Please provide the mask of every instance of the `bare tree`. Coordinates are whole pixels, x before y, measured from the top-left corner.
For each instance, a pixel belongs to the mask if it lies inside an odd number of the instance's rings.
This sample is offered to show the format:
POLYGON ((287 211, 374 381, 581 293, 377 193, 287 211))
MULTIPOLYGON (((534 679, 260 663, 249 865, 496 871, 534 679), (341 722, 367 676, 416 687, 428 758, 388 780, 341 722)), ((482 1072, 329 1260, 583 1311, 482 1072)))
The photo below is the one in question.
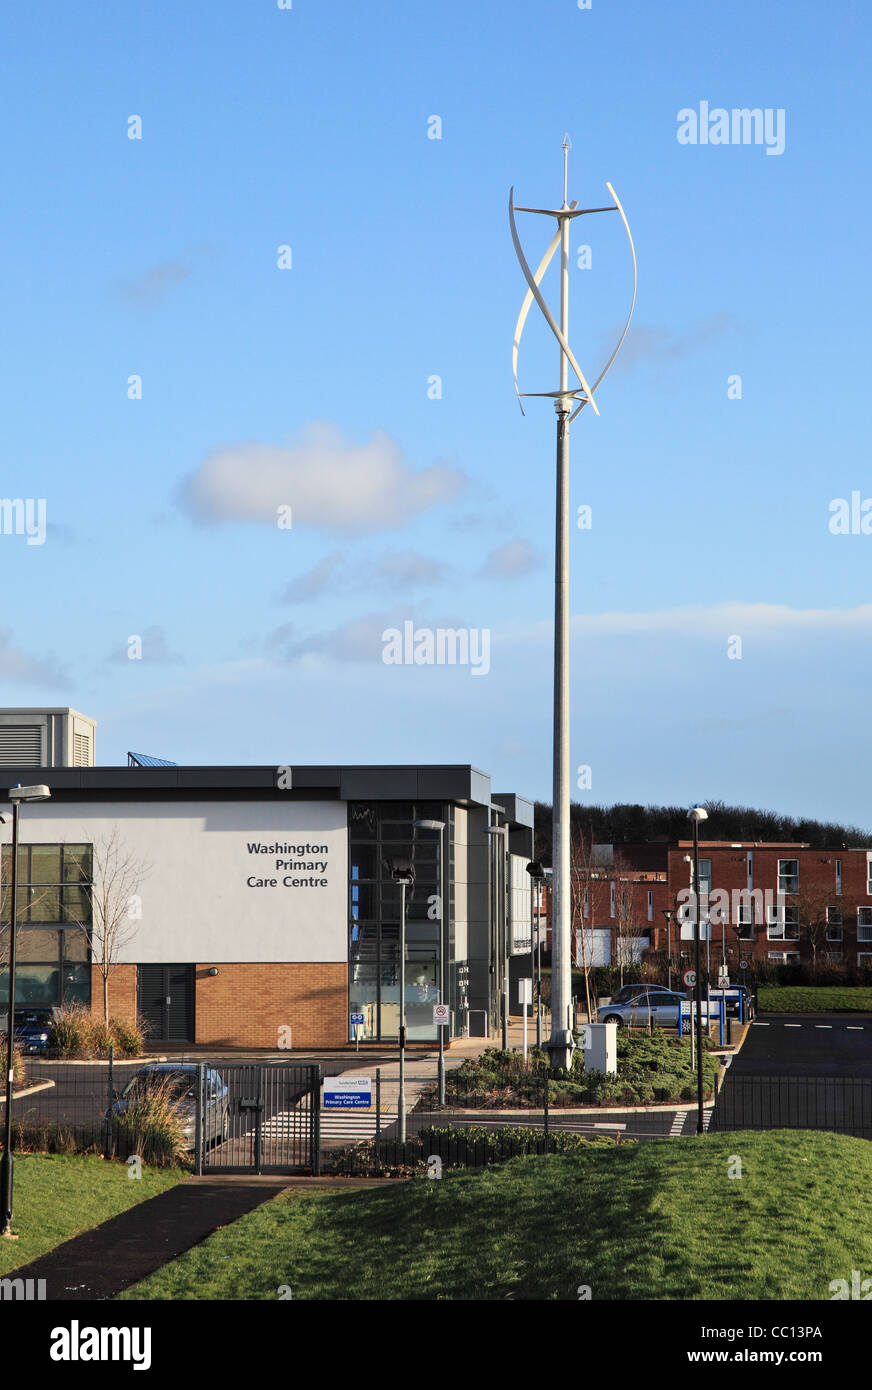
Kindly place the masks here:
POLYGON ((635 875, 632 867, 628 865, 622 853, 617 851, 614 856, 613 867, 613 879, 615 883, 616 905, 616 949, 620 985, 624 984, 624 971, 627 965, 634 964, 640 960, 642 939, 648 936, 650 929, 642 919, 634 890, 635 875))
POLYGON ((800 939, 809 946, 812 956, 812 972, 816 976, 818 968, 818 951, 826 943, 827 923, 827 909, 831 902, 831 893, 829 889, 817 887, 803 887, 799 892, 789 895, 789 903, 798 909, 800 939))
POLYGON ((607 879, 595 864, 591 834, 586 835, 578 824, 572 830, 570 867, 573 937, 579 944, 577 964, 582 970, 588 1020, 595 1018, 591 1000, 592 934, 607 891, 607 879))
POLYGON ((91 883, 81 885, 83 897, 88 910, 79 916, 68 910, 66 920, 85 933, 93 962, 101 973, 104 1023, 109 1026, 109 982, 124 948, 136 934, 139 917, 139 890, 143 881, 151 871, 151 865, 139 858, 123 844, 117 826, 93 843, 91 883))

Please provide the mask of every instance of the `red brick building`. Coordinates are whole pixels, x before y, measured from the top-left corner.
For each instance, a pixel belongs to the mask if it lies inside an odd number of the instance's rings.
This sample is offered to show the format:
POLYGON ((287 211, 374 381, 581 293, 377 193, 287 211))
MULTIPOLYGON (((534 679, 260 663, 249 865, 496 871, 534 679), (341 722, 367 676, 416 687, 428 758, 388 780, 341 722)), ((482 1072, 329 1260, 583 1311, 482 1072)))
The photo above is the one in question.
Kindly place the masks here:
MULTIPOLYGON (((742 960, 848 969, 872 968, 872 850, 844 848, 818 849, 803 843, 701 841, 699 847, 702 938, 707 944, 713 970, 723 958, 733 974, 742 960)), ((693 950, 693 847, 691 839, 668 843, 595 847, 587 862, 574 868, 573 962, 606 965, 661 956, 665 964, 669 941, 674 967, 693 950)), ((543 943, 550 947, 550 890, 546 887, 543 904, 543 943)))

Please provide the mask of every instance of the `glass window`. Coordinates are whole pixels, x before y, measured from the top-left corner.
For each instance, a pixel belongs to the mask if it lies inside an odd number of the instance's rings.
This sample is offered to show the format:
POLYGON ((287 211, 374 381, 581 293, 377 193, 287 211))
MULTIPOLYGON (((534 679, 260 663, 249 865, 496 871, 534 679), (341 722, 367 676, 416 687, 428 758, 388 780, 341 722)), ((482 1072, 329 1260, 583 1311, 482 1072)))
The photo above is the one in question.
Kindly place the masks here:
POLYGON ((799 859, 778 859, 778 893, 795 893, 799 891, 799 859))
POLYGON ((710 894, 712 881, 712 859, 699 857, 699 863, 700 893, 710 894))
MULTIPOLYGON (((60 921, 60 890, 58 886, 41 885, 32 887, 21 895, 25 900, 29 899, 29 921, 34 922, 51 922, 56 923, 60 921)), ((27 920, 24 909, 22 909, 21 920, 27 920)))
POLYGON ((379 876, 379 868, 377 848, 374 844, 351 844, 350 852, 351 875, 353 879, 364 880, 377 880, 379 876))
POLYGON ((34 884, 59 884, 61 876, 60 868, 61 858, 60 845, 32 845, 31 850, 30 882, 34 884))
POLYGON ((868 941, 872 940, 872 908, 864 907, 859 907, 857 911, 857 935, 858 941, 868 941))
POLYGON ((92 876, 92 847, 88 845, 81 845, 65 844, 63 848, 63 874, 64 882, 70 883, 91 882, 92 876))
POLYGON ((89 958, 88 938, 84 930, 67 928, 61 932, 62 939, 63 957, 65 961, 84 962, 89 958))
POLYGON ((61 934, 59 930, 32 929, 24 927, 18 930, 16 946, 16 953, 18 966, 25 962, 56 962, 60 960, 61 948, 61 934))
POLYGON ((91 997, 91 967, 87 964, 64 964, 63 969, 63 1003, 78 1002, 90 1005, 91 997))
POLYGON ((88 926, 91 921, 91 907, 89 891, 83 888, 71 887, 64 887, 63 892, 63 920, 69 922, 80 922, 88 926))

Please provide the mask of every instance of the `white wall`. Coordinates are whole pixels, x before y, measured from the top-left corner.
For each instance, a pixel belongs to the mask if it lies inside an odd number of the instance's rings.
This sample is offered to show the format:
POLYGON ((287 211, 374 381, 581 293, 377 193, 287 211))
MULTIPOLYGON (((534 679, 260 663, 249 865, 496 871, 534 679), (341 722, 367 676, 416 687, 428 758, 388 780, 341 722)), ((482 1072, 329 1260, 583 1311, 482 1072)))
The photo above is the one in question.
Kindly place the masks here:
POLYGON ((338 962, 347 960, 347 815, 345 802, 192 802, 40 803, 22 808, 21 843, 97 843, 117 826, 122 845, 153 867, 141 883, 142 919, 131 923, 132 935, 117 958, 130 963, 263 962, 338 962), (248 842, 327 845, 325 854, 249 854, 248 842), (312 871, 276 867, 277 858, 327 865, 312 871), (284 877, 327 879, 325 886, 284 886, 284 877), (275 887, 248 887, 248 878, 276 879, 275 887))

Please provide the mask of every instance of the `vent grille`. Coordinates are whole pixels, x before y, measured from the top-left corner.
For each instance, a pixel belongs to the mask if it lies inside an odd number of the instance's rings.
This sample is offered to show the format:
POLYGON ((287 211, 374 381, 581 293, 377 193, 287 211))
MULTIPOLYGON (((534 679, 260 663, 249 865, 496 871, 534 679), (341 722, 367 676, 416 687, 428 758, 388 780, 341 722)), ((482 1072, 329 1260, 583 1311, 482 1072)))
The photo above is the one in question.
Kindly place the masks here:
POLYGON ((0 726, 0 766, 41 766, 42 759, 41 742, 41 726, 7 726, 0 726))
POLYGON ((81 767, 91 766, 90 747, 90 739, 88 735, 74 733, 74 766, 81 767))

